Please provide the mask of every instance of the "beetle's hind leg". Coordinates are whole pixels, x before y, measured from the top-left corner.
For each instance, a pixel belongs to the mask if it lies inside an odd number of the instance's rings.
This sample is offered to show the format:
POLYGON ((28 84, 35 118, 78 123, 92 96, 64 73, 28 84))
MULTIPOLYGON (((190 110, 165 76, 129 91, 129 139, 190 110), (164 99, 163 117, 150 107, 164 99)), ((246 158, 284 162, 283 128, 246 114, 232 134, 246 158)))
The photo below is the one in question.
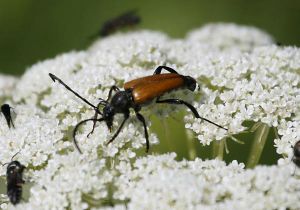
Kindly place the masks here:
POLYGON ((161 74, 161 71, 164 69, 169 72, 172 73, 178 74, 178 72, 176 72, 173 68, 166 66, 158 66, 154 72, 154 76, 156 74, 161 74))
POLYGON ((199 118, 212 124, 227 131, 228 129, 225 128, 207 119, 200 116, 195 107, 194 107, 190 104, 182 100, 178 99, 167 99, 161 100, 158 98, 157 97, 156 103, 165 103, 169 104, 184 105, 188 107, 192 112, 196 118, 199 118))
POLYGON ((141 121, 143 124, 145 136, 146 142, 146 152, 148 153, 150 145, 149 142, 148 133, 146 123, 144 118, 140 113, 136 112, 136 115, 139 121, 141 121))

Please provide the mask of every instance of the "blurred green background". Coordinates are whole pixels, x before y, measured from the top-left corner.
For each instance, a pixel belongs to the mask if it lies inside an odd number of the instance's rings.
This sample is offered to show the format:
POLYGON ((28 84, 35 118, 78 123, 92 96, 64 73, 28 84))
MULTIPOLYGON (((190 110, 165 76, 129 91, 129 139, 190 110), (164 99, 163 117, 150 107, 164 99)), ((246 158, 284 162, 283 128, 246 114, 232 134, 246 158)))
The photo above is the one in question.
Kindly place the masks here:
POLYGON ((0 72, 15 74, 20 74, 28 67, 37 61, 52 57, 60 53, 72 50, 77 50, 85 48, 88 44, 87 38, 91 35, 98 31, 102 23, 109 18, 119 15, 131 9, 137 9, 142 18, 142 23, 139 28, 144 28, 163 31, 173 37, 182 37, 190 30, 211 22, 233 22, 241 24, 252 25, 263 29, 274 36, 277 41, 285 45, 293 45, 300 46, 300 1, 294 0, 281 1, 279 0, 254 0, 250 1, 240 0, 226 0, 222 1, 210 0, 191 0, 187 1, 179 0, 158 0, 144 1, 134 0, 130 1, 126 0, 90 0, 88 1, 78 0, 0 0, 0 72))

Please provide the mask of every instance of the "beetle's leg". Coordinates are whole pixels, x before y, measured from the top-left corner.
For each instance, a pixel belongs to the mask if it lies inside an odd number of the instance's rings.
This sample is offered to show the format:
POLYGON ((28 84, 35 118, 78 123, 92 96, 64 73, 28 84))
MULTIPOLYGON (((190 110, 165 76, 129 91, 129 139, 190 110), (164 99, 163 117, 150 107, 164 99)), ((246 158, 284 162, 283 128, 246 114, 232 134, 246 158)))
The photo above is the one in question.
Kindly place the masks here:
POLYGON ((103 118, 97 119, 91 118, 89 119, 83 120, 78 123, 75 127, 73 131, 73 141, 76 148, 79 152, 79 153, 83 154, 82 153, 77 143, 76 138, 76 133, 80 125, 81 125, 86 122, 91 121, 95 122, 96 121, 100 122, 104 120, 103 118))
MULTIPOLYGON (((11 123, 13 128, 15 128, 12 118, 12 115, 10 118, 11 123)), ((15 112, 13 107, 10 107, 10 108, 14 113, 15 114, 17 113, 15 112)))
POLYGON ((93 119, 94 119, 93 124, 92 131, 90 132, 89 133, 87 136, 88 137, 93 133, 96 125, 97 119, 99 112, 102 116, 102 112, 99 111, 100 104, 101 105, 105 105, 104 101, 105 102, 106 101, 101 100, 98 104, 97 106, 97 110, 95 110, 95 113, 93 119))
POLYGON ((116 86, 114 85, 110 88, 108 96, 107 101, 111 98, 112 92, 113 91, 119 92, 121 90, 116 86))
POLYGON ((116 132, 113 136, 106 144, 107 145, 111 143, 119 134, 128 118, 129 118, 129 112, 125 112, 127 113, 124 113, 124 118, 120 126, 116 132))
POLYGON ((158 66, 154 72, 154 76, 156 74, 161 74, 161 71, 164 69, 169 72, 172 73, 178 74, 178 72, 176 72, 173 68, 166 66, 158 66))
POLYGON ((146 152, 148 153, 150 145, 149 147, 149 144, 148 133, 145 120, 144 118, 140 113, 136 112, 136 115, 139 121, 140 120, 143 124, 144 130, 146 141, 146 152))
POLYGON ((160 103, 177 104, 182 104, 188 107, 193 113, 196 118, 199 118, 212 124, 227 131, 228 129, 225 128, 207 119, 200 116, 197 111, 195 107, 194 107, 190 104, 182 100, 178 99, 169 99, 159 100, 159 97, 156 101, 156 103, 160 103))
POLYGON ((96 126, 97 118, 98 114, 96 111, 93 118, 94 119, 93 122, 93 126, 91 131, 87 134, 87 138, 89 138, 89 136, 93 133, 96 126))

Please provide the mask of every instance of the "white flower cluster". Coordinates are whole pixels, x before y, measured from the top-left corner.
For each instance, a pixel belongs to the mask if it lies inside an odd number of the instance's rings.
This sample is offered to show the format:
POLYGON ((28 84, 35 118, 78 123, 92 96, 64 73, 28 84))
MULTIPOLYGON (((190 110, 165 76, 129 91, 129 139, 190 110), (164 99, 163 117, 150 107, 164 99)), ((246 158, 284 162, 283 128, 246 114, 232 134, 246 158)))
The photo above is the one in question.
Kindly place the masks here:
POLYGON ((128 209, 216 209, 251 209, 255 210, 264 209, 299 209, 300 205, 299 201, 300 197, 300 181, 291 175, 291 166, 286 166, 282 167, 276 166, 269 167, 259 166, 252 170, 243 170, 244 165, 234 161, 228 165, 221 161, 217 160, 209 160, 203 161, 199 159, 192 161, 183 161, 179 162, 174 160, 175 154, 168 154, 170 155, 150 156, 137 160, 132 167, 125 163, 119 166, 121 174, 120 179, 116 182, 121 191, 115 195, 118 199, 127 199, 131 201, 128 205, 128 209))
POLYGON ((293 148, 289 145, 295 145, 300 139, 300 121, 298 120, 292 121, 288 121, 282 120, 279 125, 278 128, 278 133, 281 137, 274 140, 277 150, 276 152, 285 156, 285 158, 279 160, 279 164, 285 164, 289 162, 293 157, 294 156, 293 152, 293 148))
POLYGON ((1 98, 7 96, 11 95, 15 85, 18 80, 16 77, 0 74, 0 96, 1 98))
MULTIPOLYGON (((198 72, 199 76, 203 81, 203 86, 208 85, 203 90, 207 103, 197 103, 196 106, 204 118, 209 116, 211 120, 217 122, 222 125, 227 125, 232 133, 238 133, 244 129, 242 123, 247 120, 254 121, 260 121, 271 126, 278 127, 280 119, 287 119, 299 112, 300 92, 299 87, 300 78, 297 72, 300 67, 300 53, 299 49, 290 47, 280 48, 275 46, 257 48, 251 54, 244 54, 237 56, 226 56, 213 59, 208 58, 206 61, 193 64, 187 64, 189 69, 193 70, 198 72), (204 84, 208 80, 209 84, 204 84)), ((225 132, 218 134, 217 129, 213 126, 202 126, 200 120, 195 120, 189 118, 190 123, 187 127, 192 128, 196 133, 200 133, 198 137, 203 144, 209 144, 213 138, 221 139, 225 132)))
MULTIPOLYGON (((125 34, 118 34, 96 41, 87 51, 66 53, 32 66, 20 79, 0 75, 0 103, 10 103, 17 115, 13 118, 16 129, 8 129, 4 117, 0 117, 0 164, 6 163, 19 151, 15 158, 27 167, 26 171, 27 183, 31 186, 29 198, 14 207, 10 204, 2 203, 1 208, 17 209, 186 209, 299 209, 300 189, 300 179, 292 175, 293 168, 289 161, 292 156, 292 146, 299 138, 299 92, 300 49, 290 47, 278 47, 272 44, 270 36, 254 28, 227 24, 217 24, 206 26, 194 31, 183 40, 174 40, 159 32, 142 31, 125 34), (111 85, 121 86, 125 81, 152 74, 155 68, 160 65, 171 66, 181 74, 193 76, 200 85, 200 91, 180 91, 167 94, 163 98, 180 98, 193 103, 200 115, 229 129, 229 132, 194 117, 190 111, 186 117, 185 126, 195 132, 201 143, 205 145, 241 132, 247 129, 242 125, 245 121, 260 122, 277 128, 279 136, 275 141, 278 153, 284 155, 281 166, 261 167, 246 170, 243 165, 234 161, 228 165, 218 160, 175 161, 175 154, 155 155, 144 154, 145 144, 144 131, 141 122, 132 117, 126 124, 116 139, 111 144, 105 145, 112 136, 104 123, 98 123, 94 133, 87 138, 87 134, 91 131, 92 121, 80 127, 76 137, 83 154, 79 155, 72 142, 72 130, 77 123, 94 115, 93 109, 57 82, 53 83, 48 74, 53 73, 93 104, 97 104, 100 98, 106 99, 111 85)), ((141 111, 147 121, 152 114, 162 118, 176 110, 187 108, 174 105, 150 105, 141 111)), ((115 132, 122 119, 122 115, 116 117, 113 128, 115 132)), ((158 144, 157 136, 150 134, 150 145, 158 144)), ((0 173, 4 178, 7 169, 2 166, 0 173)))
POLYGON ((217 24, 209 24, 203 27, 199 31, 199 29, 193 31, 188 34, 187 39, 193 42, 207 43, 212 46, 217 48, 218 50, 225 51, 243 51, 247 52, 252 51, 255 47, 260 46, 267 46, 273 44, 273 38, 269 35, 262 31, 258 30, 254 27, 246 26, 240 26, 233 24, 228 24, 221 23, 217 24))

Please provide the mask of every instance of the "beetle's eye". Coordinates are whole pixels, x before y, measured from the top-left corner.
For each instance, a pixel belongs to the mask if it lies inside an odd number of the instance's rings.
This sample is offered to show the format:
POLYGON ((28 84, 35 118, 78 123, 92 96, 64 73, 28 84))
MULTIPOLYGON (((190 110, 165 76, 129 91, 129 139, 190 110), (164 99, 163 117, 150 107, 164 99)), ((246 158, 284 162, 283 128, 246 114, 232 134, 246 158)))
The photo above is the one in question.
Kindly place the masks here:
POLYGON ((112 107, 110 106, 106 106, 105 108, 104 106, 103 112, 104 118, 110 118, 113 114, 114 111, 112 107))

